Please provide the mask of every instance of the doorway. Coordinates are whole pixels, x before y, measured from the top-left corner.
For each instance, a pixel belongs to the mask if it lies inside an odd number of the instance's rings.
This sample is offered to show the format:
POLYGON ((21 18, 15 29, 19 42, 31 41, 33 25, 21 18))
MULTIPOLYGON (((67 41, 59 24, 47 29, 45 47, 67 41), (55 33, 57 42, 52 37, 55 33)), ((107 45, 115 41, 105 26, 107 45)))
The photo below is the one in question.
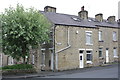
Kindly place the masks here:
POLYGON ((106 63, 109 63, 109 50, 110 49, 106 48, 106 63))
POLYGON ((79 53, 79 68, 84 68, 84 57, 83 56, 84 50, 80 50, 79 53))

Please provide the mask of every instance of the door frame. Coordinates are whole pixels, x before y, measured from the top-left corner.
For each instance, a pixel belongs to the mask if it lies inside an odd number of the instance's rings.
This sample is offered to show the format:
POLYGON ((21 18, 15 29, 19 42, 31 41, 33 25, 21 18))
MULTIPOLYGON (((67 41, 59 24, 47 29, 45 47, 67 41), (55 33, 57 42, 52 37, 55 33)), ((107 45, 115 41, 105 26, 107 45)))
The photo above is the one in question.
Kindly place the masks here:
POLYGON ((109 63, 109 48, 106 48, 106 63, 109 63))
POLYGON ((84 52, 85 52, 85 49, 79 49, 79 68, 84 68, 84 52), (81 61, 80 56, 82 56, 82 61, 81 61), (83 53, 80 53, 80 51, 83 51, 83 53), (83 62, 81 63, 81 62, 83 62), (82 65, 82 66, 81 66, 82 65))

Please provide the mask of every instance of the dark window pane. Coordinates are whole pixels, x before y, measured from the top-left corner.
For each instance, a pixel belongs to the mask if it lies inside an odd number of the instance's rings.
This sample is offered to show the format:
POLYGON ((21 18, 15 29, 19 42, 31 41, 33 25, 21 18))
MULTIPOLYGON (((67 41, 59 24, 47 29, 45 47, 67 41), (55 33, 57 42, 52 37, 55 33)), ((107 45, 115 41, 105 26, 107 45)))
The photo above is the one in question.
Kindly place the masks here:
POLYGON ((87 61, 92 61, 92 54, 87 54, 87 61))
POLYGON ((102 48, 99 48, 99 57, 102 57, 102 48))
POLYGON ((80 50, 79 53, 83 53, 83 50, 80 50))
POLYGON ((80 56, 80 60, 82 60, 82 56, 80 56))
POLYGON ((99 57, 102 57, 102 51, 99 51, 99 57))
POLYGON ((87 53, 91 53, 91 51, 86 51, 87 53))

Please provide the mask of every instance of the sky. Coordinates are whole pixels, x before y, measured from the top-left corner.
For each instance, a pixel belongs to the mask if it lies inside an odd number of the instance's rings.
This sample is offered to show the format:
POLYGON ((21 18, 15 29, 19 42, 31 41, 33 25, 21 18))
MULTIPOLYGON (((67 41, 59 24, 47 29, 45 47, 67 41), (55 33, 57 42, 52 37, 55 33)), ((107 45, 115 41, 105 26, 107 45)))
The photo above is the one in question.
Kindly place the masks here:
POLYGON ((94 18, 96 14, 101 13, 103 14, 103 18, 106 19, 110 16, 116 16, 116 21, 118 18, 118 3, 120 0, 1 0, 0 3, 0 12, 4 12, 4 9, 9 7, 10 6, 15 7, 17 3, 23 4, 22 5, 26 8, 28 8, 33 7, 39 10, 44 10, 44 7, 47 6, 52 6, 57 8, 57 13, 61 13, 74 15, 78 15, 78 13, 81 9, 82 5, 83 6, 86 8, 84 9, 88 11, 88 15, 89 17, 93 17, 94 18))

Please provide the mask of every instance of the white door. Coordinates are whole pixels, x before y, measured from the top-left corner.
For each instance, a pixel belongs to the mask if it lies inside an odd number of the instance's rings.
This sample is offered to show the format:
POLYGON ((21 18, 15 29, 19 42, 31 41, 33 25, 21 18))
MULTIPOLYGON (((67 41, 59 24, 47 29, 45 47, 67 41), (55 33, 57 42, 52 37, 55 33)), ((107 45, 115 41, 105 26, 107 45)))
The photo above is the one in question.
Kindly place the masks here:
POLYGON ((84 61, 83 52, 85 51, 81 50, 80 49, 79 58, 79 68, 84 68, 84 61))
POLYGON ((109 61, 109 52, 107 48, 106 50, 106 63, 110 62, 109 61))

